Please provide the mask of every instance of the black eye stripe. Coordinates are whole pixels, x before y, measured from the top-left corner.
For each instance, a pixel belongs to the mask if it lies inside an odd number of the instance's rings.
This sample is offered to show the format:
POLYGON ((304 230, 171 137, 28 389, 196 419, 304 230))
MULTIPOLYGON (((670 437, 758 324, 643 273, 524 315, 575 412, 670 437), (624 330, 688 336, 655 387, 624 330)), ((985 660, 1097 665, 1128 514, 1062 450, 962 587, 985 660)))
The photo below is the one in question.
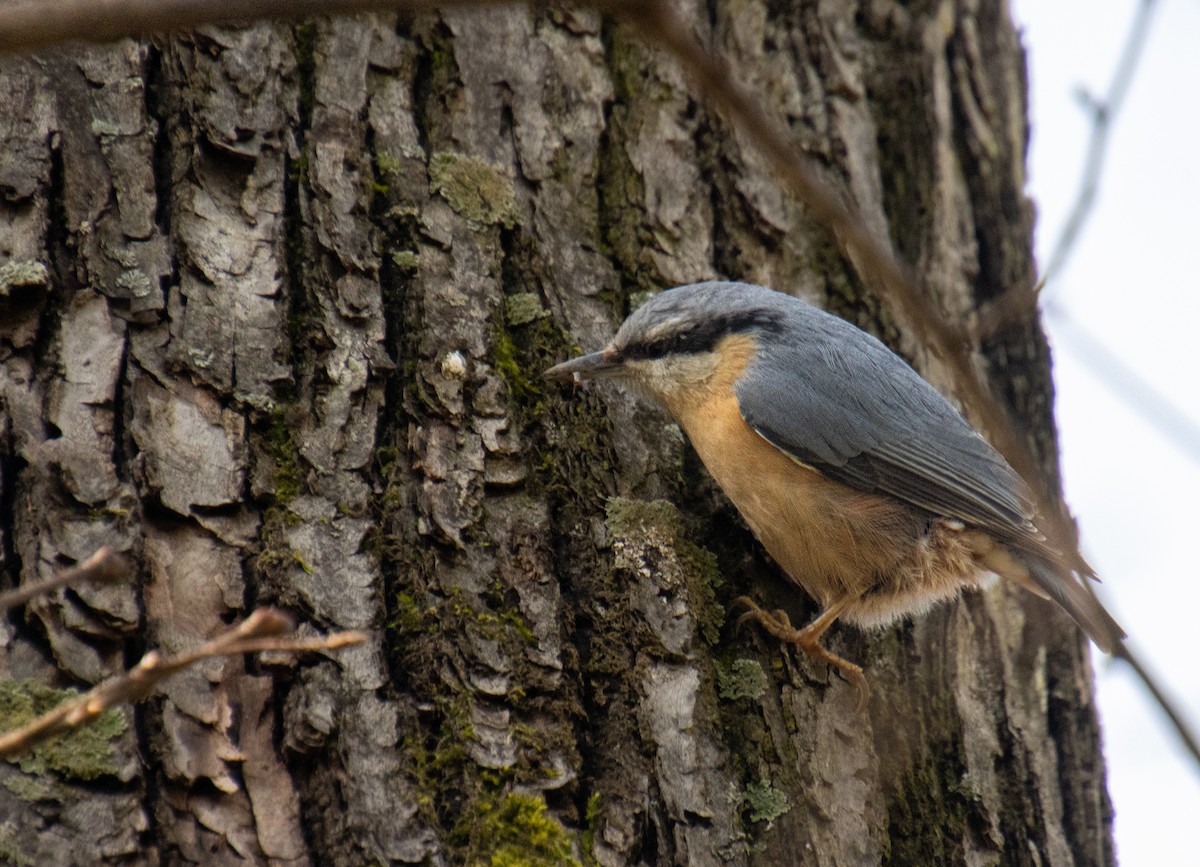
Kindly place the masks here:
POLYGON ((776 314, 772 311, 754 310, 715 318, 682 331, 660 337, 649 342, 631 343, 622 348, 622 356, 631 359, 651 359, 673 354, 692 354, 711 351, 720 339, 730 334, 743 333, 755 330, 777 332, 780 327, 776 314))

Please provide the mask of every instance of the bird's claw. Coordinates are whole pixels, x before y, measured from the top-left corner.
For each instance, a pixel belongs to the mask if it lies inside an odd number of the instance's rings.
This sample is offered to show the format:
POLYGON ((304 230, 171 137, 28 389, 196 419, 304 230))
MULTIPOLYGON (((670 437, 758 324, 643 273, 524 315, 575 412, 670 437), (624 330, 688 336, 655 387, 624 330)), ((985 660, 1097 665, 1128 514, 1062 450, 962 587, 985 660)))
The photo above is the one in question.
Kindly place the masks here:
POLYGON ((800 634, 791 624, 788 614, 782 609, 767 611, 747 596, 742 596, 735 599, 732 604, 732 608, 743 608, 747 609, 738 617, 734 628, 739 629, 748 622, 756 622, 769 633, 785 642, 795 643, 796 637, 800 634))
POLYGON ((869 700, 870 692, 869 685, 861 667, 842 659, 835 657, 838 661, 830 663, 837 676, 845 682, 855 686, 859 695, 855 711, 861 713, 866 709, 869 700))
POLYGON ((833 668, 842 679, 856 687, 859 695, 856 711, 861 712, 867 707, 870 692, 868 683, 861 667, 838 656, 825 648, 819 641, 829 622, 821 623, 822 617, 807 627, 798 630, 792 626, 789 616, 784 610, 767 611, 749 597, 741 596, 733 601, 731 608, 742 608, 746 609, 737 619, 735 627, 739 629, 746 623, 752 621, 757 623, 768 633, 783 643, 794 645, 810 658, 833 668))

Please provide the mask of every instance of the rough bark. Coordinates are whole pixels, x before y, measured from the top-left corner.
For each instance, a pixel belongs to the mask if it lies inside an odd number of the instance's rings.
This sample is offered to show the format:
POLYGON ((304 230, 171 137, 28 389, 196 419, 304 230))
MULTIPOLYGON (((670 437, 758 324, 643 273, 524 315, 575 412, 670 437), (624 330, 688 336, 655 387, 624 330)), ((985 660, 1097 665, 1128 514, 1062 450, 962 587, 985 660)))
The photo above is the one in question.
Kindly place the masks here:
MULTIPOLYGON (((832 239, 781 189, 751 146, 698 101, 672 61, 591 12, 515 8, 199 30, 167 41, 69 49, 0 64, 0 561, 7 583, 34 580, 106 543, 135 557, 134 585, 62 591, 2 623, 0 705, 9 718, 53 687, 89 685, 152 647, 191 647, 258 603, 292 609, 309 629, 368 628, 373 642, 331 658, 208 661, 67 749, 0 766, 0 856, 14 863, 971 864, 1111 864, 1114 855, 1086 648, 1062 615, 1019 591, 997 587, 880 634, 834 630, 832 649, 866 664, 874 693, 866 715, 854 713, 855 690, 725 618, 728 600, 746 591, 805 619, 813 606, 788 588, 663 414, 603 386, 577 395, 541 381, 539 371, 579 347, 598 347, 644 291, 718 275, 753 280, 812 299, 882 336, 941 386, 947 378, 858 280, 832 239)), ((914 265, 945 315, 966 322, 977 305, 1030 278, 1032 209, 1024 195, 1024 58, 1000 2, 769 4, 741 1, 685 8, 700 37, 719 45, 876 229, 914 265)), ((980 359, 1043 455, 1048 489, 1057 487, 1048 350, 1032 310, 980 348, 980 359)))

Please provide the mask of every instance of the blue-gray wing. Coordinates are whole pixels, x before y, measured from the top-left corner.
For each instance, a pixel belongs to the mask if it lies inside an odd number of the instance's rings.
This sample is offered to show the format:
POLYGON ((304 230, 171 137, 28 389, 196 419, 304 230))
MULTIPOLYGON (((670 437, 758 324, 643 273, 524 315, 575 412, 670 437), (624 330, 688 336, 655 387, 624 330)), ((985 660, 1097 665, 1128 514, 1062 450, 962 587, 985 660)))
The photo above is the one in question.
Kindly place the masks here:
POLYGON ((834 480, 862 491, 887 494, 938 516, 950 517, 991 531, 1002 538, 1039 547, 1040 536, 1029 521, 1034 509, 1024 482, 937 391, 877 340, 840 319, 812 310, 789 332, 810 338, 759 355, 734 387, 743 417, 766 440, 789 455, 834 480))

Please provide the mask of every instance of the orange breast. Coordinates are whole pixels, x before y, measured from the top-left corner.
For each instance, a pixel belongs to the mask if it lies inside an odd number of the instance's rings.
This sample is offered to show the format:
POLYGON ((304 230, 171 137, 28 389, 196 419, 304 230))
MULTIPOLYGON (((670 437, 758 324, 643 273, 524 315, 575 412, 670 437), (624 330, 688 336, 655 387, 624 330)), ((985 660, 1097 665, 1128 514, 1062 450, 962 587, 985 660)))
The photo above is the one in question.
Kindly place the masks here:
POLYGON ((704 464, 771 555, 798 585, 824 605, 873 591, 904 592, 917 564, 916 550, 926 530, 927 516, 889 497, 858 492, 796 462, 757 434, 743 419, 731 387, 753 356, 754 344, 750 337, 734 336, 718 347, 722 360, 707 388, 695 398, 669 407, 689 437, 704 464))

